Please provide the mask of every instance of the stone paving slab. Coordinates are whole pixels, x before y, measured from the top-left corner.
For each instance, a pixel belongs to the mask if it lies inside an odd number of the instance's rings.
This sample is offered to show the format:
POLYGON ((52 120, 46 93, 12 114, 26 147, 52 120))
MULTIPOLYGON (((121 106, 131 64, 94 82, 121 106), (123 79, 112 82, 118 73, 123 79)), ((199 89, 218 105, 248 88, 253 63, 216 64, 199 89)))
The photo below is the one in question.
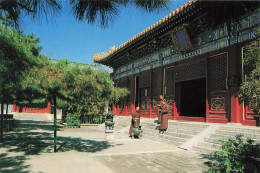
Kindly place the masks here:
POLYGON ((103 126, 85 126, 81 128, 69 128, 59 127, 57 133, 58 136, 57 141, 58 152, 53 154, 53 124, 43 119, 35 120, 37 119, 30 120, 30 116, 26 114, 25 119, 20 115, 19 119, 21 120, 15 130, 9 133, 4 134, 4 141, 0 146, 0 173, 57 173, 72 173, 76 172, 91 173, 129 173, 133 172, 137 173, 154 172, 203 172, 209 168, 204 164, 205 160, 195 153, 179 149, 172 145, 153 141, 146 139, 130 139, 126 133, 121 133, 115 132, 115 140, 111 141, 107 141, 105 135, 103 126))
POLYGON ((187 153, 187 151, 176 150, 171 152, 153 153, 147 153, 131 155, 128 154, 119 156, 114 155, 112 156, 108 156, 98 157, 98 160, 110 168, 113 172, 118 173, 125 172, 123 173, 139 172, 146 173, 155 172, 170 173, 177 172, 198 173, 203 172, 208 170, 207 166, 203 164, 205 160, 199 158, 197 154, 191 153, 187 153))

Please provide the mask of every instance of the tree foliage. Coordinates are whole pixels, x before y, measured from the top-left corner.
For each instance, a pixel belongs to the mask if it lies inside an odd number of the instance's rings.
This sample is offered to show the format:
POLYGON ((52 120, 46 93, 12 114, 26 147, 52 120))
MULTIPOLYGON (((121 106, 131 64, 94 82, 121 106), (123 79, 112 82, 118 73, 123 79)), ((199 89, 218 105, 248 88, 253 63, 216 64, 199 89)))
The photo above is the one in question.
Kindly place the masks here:
POLYGON ((61 9, 61 3, 56 0, 0 0, 0 7, 1 11, 0 12, 3 14, 8 14, 9 18, 13 21, 17 28, 22 21, 24 16, 28 16, 33 18, 34 19, 38 18, 39 19, 44 15, 48 21, 49 18, 52 18, 58 14, 61 9))
POLYGON ((243 135, 239 134, 241 135, 237 135, 235 139, 229 138, 231 139, 225 140, 220 140, 221 145, 221 149, 215 153, 214 157, 217 162, 216 169, 211 171, 212 172, 231 173, 235 172, 252 173, 256 173, 260 171, 260 163, 259 159, 260 151, 260 144, 253 140, 249 139, 245 142, 242 138, 243 135))
POLYGON ((98 66, 87 65, 83 64, 73 63, 68 60, 55 61, 40 54, 41 47, 38 45, 39 39, 34 38, 34 34, 24 35, 23 32, 14 29, 10 27, 6 27, 0 22, 0 57, 1 62, 0 75, 0 86, 1 98, 5 103, 15 101, 19 104, 40 103, 53 102, 54 97, 57 98, 57 107, 63 109, 65 114, 72 113, 80 114, 83 121, 85 116, 97 116, 102 115, 107 104, 118 101, 121 98, 129 94, 128 89, 114 88, 112 79, 109 73, 103 70, 98 66))
POLYGON ((67 101, 59 99, 58 102, 58 107, 62 109, 65 114, 71 113, 75 113, 79 114, 82 122, 85 122, 89 116, 98 116, 103 115, 106 106, 110 103, 128 95, 130 93, 126 89, 114 88, 112 80, 109 73, 103 70, 99 66, 83 65, 73 63, 69 63, 67 67, 65 67, 64 73, 64 80, 63 78, 64 86, 64 91, 68 97, 67 101))
POLYGON ((19 88, 19 83, 22 78, 22 74, 26 71, 33 67, 34 64, 36 63, 37 57, 41 48, 37 44, 39 41, 39 39, 35 39, 33 34, 29 35, 23 35, 22 32, 8 27, 4 27, 2 22, 0 22, 0 62, 1 66, 0 71, 0 90, 2 99, 6 102, 9 100, 14 98, 14 94, 19 88))
POLYGON ((253 111, 260 113, 260 39, 258 39, 254 41, 244 49, 243 63, 245 68, 244 69, 245 79, 241 86, 241 88, 238 96, 241 100, 245 100, 247 101, 251 100, 255 100, 255 110, 253 111))
MULTIPOLYGON (((166 7, 169 0, 68 0, 68 6, 70 7, 73 14, 78 21, 86 21, 90 24, 97 22, 100 26, 105 27, 116 17, 117 17, 120 11, 120 8, 132 5, 145 10, 149 12, 152 12, 160 9, 166 7)), ((22 16, 30 16, 34 18, 40 17, 44 14, 47 19, 56 15, 57 15, 65 4, 60 1, 54 0, 25 0, 0 0, 0 9, 4 12, 10 14, 10 17, 15 23, 17 27, 22 20, 22 16)))

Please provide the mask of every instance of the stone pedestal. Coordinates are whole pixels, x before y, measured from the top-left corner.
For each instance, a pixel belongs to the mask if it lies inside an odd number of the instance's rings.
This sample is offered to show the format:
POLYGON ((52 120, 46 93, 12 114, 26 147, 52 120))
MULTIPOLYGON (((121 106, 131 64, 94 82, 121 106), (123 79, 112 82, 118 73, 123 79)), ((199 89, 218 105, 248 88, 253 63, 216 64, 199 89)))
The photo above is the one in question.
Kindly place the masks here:
POLYGON ((105 136, 106 140, 111 141, 115 140, 114 139, 114 130, 110 129, 106 129, 105 132, 106 135, 105 136))

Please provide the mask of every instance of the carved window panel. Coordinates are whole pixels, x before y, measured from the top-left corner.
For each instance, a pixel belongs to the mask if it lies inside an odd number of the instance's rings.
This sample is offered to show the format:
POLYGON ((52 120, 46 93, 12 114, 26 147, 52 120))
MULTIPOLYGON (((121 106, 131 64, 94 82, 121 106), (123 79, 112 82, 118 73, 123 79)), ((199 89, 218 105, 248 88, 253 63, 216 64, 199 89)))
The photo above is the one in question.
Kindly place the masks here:
MULTIPOLYGON (((255 118, 251 115, 255 114, 254 110, 255 111, 260 109, 260 105, 259 101, 258 104, 256 99, 248 99, 244 101, 244 118, 250 120, 251 120, 255 118)), ((243 61, 250 56, 251 56, 251 52, 256 52, 250 45, 246 45, 246 46, 242 48, 242 61, 243 61), (251 48, 251 51, 250 50, 251 48)), ((243 82, 247 81, 247 79, 251 72, 252 67, 248 66, 244 63, 243 64, 243 69, 242 80, 243 82)))
POLYGON ((217 118, 226 119, 228 116, 227 112, 228 108, 228 103, 227 99, 226 94, 220 94, 214 93, 216 94, 211 94, 209 97, 209 118, 217 118))
POLYGON ((147 110, 150 109, 150 102, 151 98, 150 100, 151 93, 150 90, 151 92, 150 88, 143 88, 139 89, 141 90, 141 108, 142 110, 147 109, 147 110))
POLYGON ((157 110, 158 108, 158 101, 156 99, 152 99, 152 108, 153 110, 157 110))
POLYGON ((150 103, 151 103, 150 99, 145 99, 141 101, 141 110, 146 110, 144 109, 149 110, 150 110, 150 103))
MULTIPOLYGON (((129 77, 127 80, 127 87, 128 91, 131 91, 131 80, 129 77)), ((127 102, 131 102, 131 96, 130 93, 127 97, 127 102)))
POLYGON ((208 61, 208 82, 209 88, 208 88, 210 92, 215 91, 226 91, 226 87, 227 69, 227 53, 225 53, 223 54, 217 55, 209 58, 208 61))
POLYGON ((182 81, 192 79, 196 79, 201 78, 206 76, 206 60, 204 59, 198 59, 200 60, 196 60, 182 64, 178 65, 175 71, 175 80, 178 81, 182 81))
POLYGON ((256 110, 260 110, 260 107, 259 102, 258 104, 256 99, 251 99, 249 100, 248 109, 252 111, 256 110))
POLYGON ((225 107, 226 101, 225 97, 211 97, 210 102, 210 110, 215 111, 225 111, 225 107))
POLYGON ((170 96, 174 95, 175 88, 174 77, 174 69, 172 68, 167 68, 169 69, 165 69, 165 94, 166 96, 170 96))
POLYGON ((127 88, 127 84, 128 80, 127 82, 127 77, 123 78, 117 80, 117 85, 115 86, 122 88, 127 88))
POLYGON ((160 83, 159 78, 159 71, 154 71, 156 72, 152 72, 152 97, 154 98, 158 97, 161 93, 160 83))
POLYGON ((169 115, 174 115, 174 99, 167 99, 167 103, 169 106, 169 115))
POLYGON ((145 98, 149 97, 150 98, 151 93, 150 92, 150 88, 141 88, 141 98, 145 98))
POLYGON ((150 72, 145 72, 147 73, 142 73, 140 77, 140 81, 139 82, 140 88, 147 87, 149 87, 150 86, 151 78, 150 72))

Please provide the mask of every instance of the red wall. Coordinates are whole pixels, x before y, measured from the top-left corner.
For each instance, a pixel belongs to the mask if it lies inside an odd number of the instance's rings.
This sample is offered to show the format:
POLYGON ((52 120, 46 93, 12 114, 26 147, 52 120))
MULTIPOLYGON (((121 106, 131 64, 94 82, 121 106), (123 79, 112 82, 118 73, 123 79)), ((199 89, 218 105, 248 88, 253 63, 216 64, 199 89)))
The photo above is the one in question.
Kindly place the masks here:
POLYGON ((42 104, 34 104, 32 105, 28 104, 21 106, 17 106, 19 105, 14 104, 13 108, 13 112, 29 113, 50 113, 50 102, 42 104))

